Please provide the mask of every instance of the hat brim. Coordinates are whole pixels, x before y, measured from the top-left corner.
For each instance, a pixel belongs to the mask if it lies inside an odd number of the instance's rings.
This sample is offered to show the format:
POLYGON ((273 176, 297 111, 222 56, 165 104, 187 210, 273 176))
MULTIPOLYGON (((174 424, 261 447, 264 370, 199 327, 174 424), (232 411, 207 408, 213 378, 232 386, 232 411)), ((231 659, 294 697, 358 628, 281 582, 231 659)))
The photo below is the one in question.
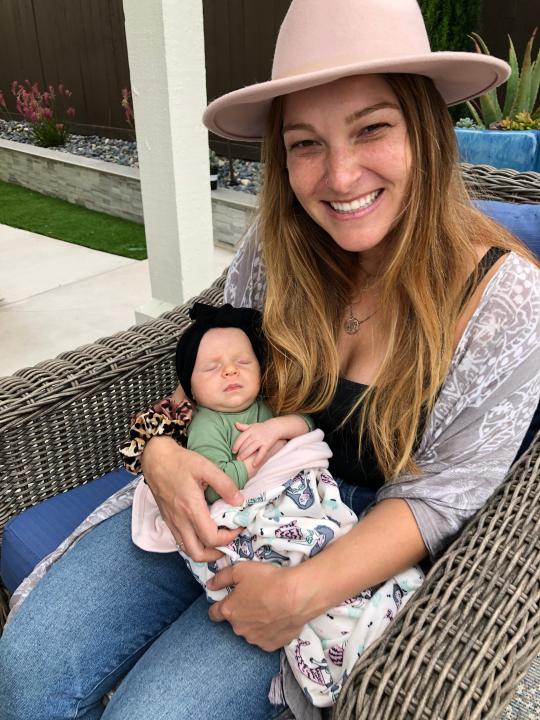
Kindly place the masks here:
POLYGON ((510 66, 503 60, 478 53, 454 52, 436 52, 423 55, 386 59, 382 61, 356 63, 280 79, 276 79, 239 89, 218 98, 209 104, 203 116, 204 125, 215 134, 232 140, 249 141, 260 141, 264 135, 267 117, 272 100, 276 97, 324 84, 342 78, 354 75, 393 73, 416 74, 431 78, 447 105, 454 105, 474 98, 503 83, 510 76, 510 66))

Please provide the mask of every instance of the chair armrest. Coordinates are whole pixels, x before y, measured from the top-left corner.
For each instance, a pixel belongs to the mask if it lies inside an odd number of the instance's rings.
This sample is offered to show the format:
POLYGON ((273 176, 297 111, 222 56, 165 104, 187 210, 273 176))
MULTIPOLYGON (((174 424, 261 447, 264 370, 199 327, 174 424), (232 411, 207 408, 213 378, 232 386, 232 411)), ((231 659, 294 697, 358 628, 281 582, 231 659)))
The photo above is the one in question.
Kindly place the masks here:
POLYGON ((517 685, 540 650, 540 437, 539 433, 529 450, 511 470, 508 479, 429 572, 424 584, 383 636, 359 658, 338 700, 333 717, 338 720, 384 718, 424 720, 461 720, 497 717, 512 697, 517 685))
POLYGON ((188 323, 188 310, 196 300, 214 304, 223 303, 224 274, 200 296, 156 319, 70 352, 63 353, 57 358, 17 372, 12 377, 0 378, 0 542, 3 527, 9 518, 42 500, 99 476, 121 465, 118 446, 127 438, 130 418, 135 412, 148 407, 158 399, 171 393, 177 384, 174 359, 176 342, 182 330, 188 323))
POLYGON ((466 184, 473 197, 477 199, 495 200, 519 203, 540 203, 540 173, 532 172, 521 172, 510 169, 498 169, 485 165, 473 165, 466 163, 461 163, 462 173, 466 184))

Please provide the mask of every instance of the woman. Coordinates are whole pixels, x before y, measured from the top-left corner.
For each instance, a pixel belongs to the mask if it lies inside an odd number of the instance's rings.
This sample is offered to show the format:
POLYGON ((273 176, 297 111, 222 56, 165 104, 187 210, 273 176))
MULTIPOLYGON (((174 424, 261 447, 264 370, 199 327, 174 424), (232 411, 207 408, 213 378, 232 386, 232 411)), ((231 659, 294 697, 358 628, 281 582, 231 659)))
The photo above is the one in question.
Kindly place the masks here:
MULTIPOLYGON (((376 498, 376 503, 352 531, 295 569, 248 563, 221 572, 213 587, 234 586, 230 596, 209 608, 178 557, 136 552, 129 539, 129 511, 111 517, 82 539, 33 590, 0 642, 0 718, 66 718, 274 718, 283 710, 267 701, 267 691, 279 664, 278 650, 311 619, 350 596, 442 550, 503 479, 529 423, 538 398, 539 270, 519 242, 471 207, 457 169, 453 130, 445 105, 478 95, 506 79, 508 68, 501 60, 468 53, 431 53, 415 0, 294 0, 278 38, 272 81, 221 97, 206 110, 206 125, 227 137, 264 139, 265 176, 259 223, 230 270, 225 300, 263 307, 265 329, 273 348, 266 384, 274 410, 315 412, 341 467, 341 493, 357 514, 376 498), (100 697, 128 673, 104 712, 100 697)), ((178 446, 170 437, 150 439, 141 458, 145 476, 177 541, 196 562, 216 559, 216 547, 233 539, 231 532, 218 529, 209 518, 202 487, 206 482, 227 501, 241 503, 231 483, 210 462, 178 446)))

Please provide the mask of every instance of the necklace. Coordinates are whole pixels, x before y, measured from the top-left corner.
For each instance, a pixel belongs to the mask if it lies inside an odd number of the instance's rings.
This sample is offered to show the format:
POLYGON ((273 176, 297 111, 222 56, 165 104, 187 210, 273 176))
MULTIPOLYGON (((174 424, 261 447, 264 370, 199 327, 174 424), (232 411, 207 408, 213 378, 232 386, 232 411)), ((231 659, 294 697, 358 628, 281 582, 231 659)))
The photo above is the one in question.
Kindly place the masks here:
POLYGON ((376 310, 363 319, 359 319, 353 315, 352 304, 349 304, 349 317, 345 320, 344 325, 344 329, 347 334, 352 335, 356 334, 359 330, 361 325, 366 322, 376 314, 377 310, 376 310))
MULTIPOLYGON (((348 335, 355 335, 359 330, 361 325, 366 322, 375 315, 378 309, 371 313, 363 319, 360 319, 353 315, 353 306, 361 302, 361 298, 359 300, 349 303, 349 316, 345 321, 343 326, 345 331, 348 335)), ((368 280, 367 284, 358 291, 362 296, 366 291, 370 290, 374 283, 373 280, 373 276, 366 273, 371 280, 368 280)))

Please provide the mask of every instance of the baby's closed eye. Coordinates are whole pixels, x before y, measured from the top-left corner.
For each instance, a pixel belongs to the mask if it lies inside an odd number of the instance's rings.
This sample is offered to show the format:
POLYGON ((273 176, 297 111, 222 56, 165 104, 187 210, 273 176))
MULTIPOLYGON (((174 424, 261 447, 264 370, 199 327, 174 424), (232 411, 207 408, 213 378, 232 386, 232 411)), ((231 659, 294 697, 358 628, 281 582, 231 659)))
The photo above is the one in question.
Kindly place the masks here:
POLYGON ((201 371, 204 372, 210 372, 215 370, 219 367, 217 363, 210 363, 212 364, 207 364, 203 366, 202 365, 201 371))

